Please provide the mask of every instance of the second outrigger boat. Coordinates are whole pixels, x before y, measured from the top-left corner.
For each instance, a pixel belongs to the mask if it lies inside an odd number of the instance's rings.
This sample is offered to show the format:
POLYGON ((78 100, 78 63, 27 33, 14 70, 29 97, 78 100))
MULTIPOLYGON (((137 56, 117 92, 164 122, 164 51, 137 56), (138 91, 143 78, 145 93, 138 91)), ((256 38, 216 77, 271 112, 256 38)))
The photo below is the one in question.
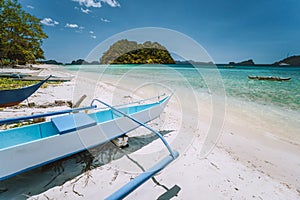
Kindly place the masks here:
POLYGON ((16 105, 20 103, 29 97, 37 90, 47 81, 52 77, 50 76, 48 77, 46 77, 41 81, 40 82, 33 85, 28 86, 16 89, 4 90, 0 90, 0 107, 7 107, 16 105))
POLYGON ((285 77, 269 76, 248 76, 249 79, 259 80, 263 80, 278 81, 287 81, 291 79, 291 77, 285 77))
MULTIPOLYGON (((22 77, 14 78, 15 80, 26 81, 38 81, 43 80, 47 77, 45 76, 24 76, 26 77, 22 77)), ((49 81, 56 82, 65 82, 70 81, 75 77, 73 76, 62 77, 56 76, 51 76, 51 79, 50 77, 49 81)))

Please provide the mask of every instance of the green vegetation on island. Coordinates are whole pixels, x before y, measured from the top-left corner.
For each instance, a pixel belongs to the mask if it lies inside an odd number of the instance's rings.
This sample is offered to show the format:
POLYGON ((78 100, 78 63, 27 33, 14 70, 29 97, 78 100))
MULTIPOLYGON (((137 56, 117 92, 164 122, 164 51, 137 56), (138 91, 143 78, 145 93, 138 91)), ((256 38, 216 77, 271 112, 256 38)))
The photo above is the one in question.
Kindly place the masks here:
POLYGON ((165 47, 156 42, 147 41, 142 44, 139 44, 135 41, 129 41, 124 39, 118 41, 111 46, 104 54, 101 58, 100 61, 101 64, 175 64, 175 62, 165 47))
POLYGON ((41 23, 39 19, 32 15, 24 11, 20 5, 17 0, 0 0, 0 61, 0 65, 14 64, 18 64, 33 63, 38 59, 44 59, 44 52, 41 47, 43 39, 47 38, 47 35, 43 32, 41 23))

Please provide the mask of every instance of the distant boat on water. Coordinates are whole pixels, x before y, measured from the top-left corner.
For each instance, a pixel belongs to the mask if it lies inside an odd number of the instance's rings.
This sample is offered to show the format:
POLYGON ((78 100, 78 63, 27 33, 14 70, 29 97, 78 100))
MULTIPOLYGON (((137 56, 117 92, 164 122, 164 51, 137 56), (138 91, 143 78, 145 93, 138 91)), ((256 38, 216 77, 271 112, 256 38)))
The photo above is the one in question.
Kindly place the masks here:
POLYGON ((291 79, 291 77, 285 77, 269 76, 248 76, 249 79, 259 80, 263 80, 278 81, 287 81, 291 79))

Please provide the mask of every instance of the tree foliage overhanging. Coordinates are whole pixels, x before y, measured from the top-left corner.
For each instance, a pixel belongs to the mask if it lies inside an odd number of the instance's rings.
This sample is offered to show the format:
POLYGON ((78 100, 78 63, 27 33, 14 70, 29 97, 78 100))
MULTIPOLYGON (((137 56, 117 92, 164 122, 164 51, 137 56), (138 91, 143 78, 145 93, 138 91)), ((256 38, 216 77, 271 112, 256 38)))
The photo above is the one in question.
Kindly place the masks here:
POLYGON ((111 46, 104 54, 101 58, 100 61, 101 64, 147 64, 145 63, 152 64, 175 64, 175 62, 165 47, 156 42, 147 41, 142 44, 138 44, 138 43, 134 41, 129 41, 124 39, 118 41, 111 46))
POLYGON ((30 63, 35 62, 36 59, 44 59, 44 53, 41 47, 43 39, 47 38, 47 35, 43 32, 42 27, 40 21, 41 20, 30 14, 25 12, 20 5, 17 0, 0 0, 0 60, 0 64, 11 63, 24 64, 28 62, 30 63))

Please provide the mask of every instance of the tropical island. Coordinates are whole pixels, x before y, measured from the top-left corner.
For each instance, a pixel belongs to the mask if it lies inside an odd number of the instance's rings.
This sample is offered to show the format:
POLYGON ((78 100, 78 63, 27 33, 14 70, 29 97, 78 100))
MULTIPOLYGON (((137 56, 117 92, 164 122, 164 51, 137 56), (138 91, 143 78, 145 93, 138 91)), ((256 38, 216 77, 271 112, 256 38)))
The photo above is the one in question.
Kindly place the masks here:
POLYGON ((128 41, 127 39, 123 39, 118 41, 112 45, 110 47, 103 55, 100 59, 100 64, 175 64, 175 62, 166 48, 157 42, 153 42, 147 41, 142 44, 140 44, 135 41, 128 41))
POLYGON ((283 66, 285 65, 290 66, 288 65, 293 66, 300 66, 300 57, 299 55, 297 56, 290 56, 284 59, 274 63, 271 65, 278 65, 283 66))
POLYGON ((251 59, 239 62, 229 62, 228 66, 229 65, 234 66, 267 66, 300 66, 300 56, 298 55, 294 55, 292 56, 286 57, 286 58, 279 61, 277 61, 271 64, 257 64, 251 59))

